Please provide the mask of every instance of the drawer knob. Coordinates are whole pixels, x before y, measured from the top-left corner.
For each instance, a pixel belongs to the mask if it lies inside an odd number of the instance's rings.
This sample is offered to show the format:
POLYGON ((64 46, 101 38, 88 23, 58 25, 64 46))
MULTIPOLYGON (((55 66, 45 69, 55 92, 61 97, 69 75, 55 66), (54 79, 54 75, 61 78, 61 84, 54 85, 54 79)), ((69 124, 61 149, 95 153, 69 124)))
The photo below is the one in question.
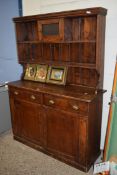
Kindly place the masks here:
POLYGON ((31 95, 31 99, 34 100, 37 98, 33 95, 31 95))
POLYGON ((76 105, 74 105, 71 107, 75 110, 78 110, 80 108, 76 105))
POLYGON ((55 102, 53 100, 49 100, 49 104, 54 104, 55 102))
POLYGON ((16 91, 13 93, 16 95, 20 94, 16 91))

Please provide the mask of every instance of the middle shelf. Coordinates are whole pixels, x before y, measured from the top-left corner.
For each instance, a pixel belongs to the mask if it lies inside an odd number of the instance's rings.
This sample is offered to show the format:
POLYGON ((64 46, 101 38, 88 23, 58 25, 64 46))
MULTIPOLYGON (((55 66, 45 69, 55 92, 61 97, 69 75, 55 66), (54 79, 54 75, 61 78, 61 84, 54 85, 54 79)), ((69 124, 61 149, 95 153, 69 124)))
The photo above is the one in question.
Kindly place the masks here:
POLYGON ((29 61, 32 62, 38 61, 39 62, 46 62, 44 61, 51 62, 64 62, 69 65, 70 61, 72 65, 75 64, 82 67, 83 66, 93 67, 94 68, 96 64, 96 43, 94 42, 82 42, 64 43, 39 43, 36 41, 34 42, 22 42, 18 43, 19 62, 21 63, 29 61))

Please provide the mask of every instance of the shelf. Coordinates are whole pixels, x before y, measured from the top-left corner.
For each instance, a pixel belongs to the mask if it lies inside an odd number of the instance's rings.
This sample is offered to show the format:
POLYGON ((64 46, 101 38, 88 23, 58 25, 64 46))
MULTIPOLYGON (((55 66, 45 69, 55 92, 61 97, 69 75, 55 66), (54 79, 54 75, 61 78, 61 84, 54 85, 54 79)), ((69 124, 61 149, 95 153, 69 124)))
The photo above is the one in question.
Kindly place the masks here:
POLYGON ((78 67, 92 69, 96 69, 96 64, 82 63, 70 62, 66 64, 70 67, 78 67))
POLYGON ((96 43, 96 41, 94 40, 79 40, 75 41, 67 41, 55 42, 58 43, 67 43, 65 44, 70 43, 96 43))
POLYGON ((36 41, 17 41, 18 44, 34 44, 32 43, 36 44, 34 43, 40 43, 38 40, 36 41))
POLYGON ((38 41, 19 41, 16 43, 21 44, 31 44, 35 43, 33 44, 37 43, 44 44, 42 43, 49 44, 66 44, 79 43, 96 43, 96 41, 94 40, 89 40, 91 41, 86 40, 72 41, 63 41, 57 42, 59 41, 52 42, 48 41, 44 42, 46 41, 40 41, 36 40, 38 41))
MULTIPOLYGON (((59 62, 55 61, 38 61, 37 65, 38 64, 42 64, 53 65, 57 66, 55 65, 60 66, 75 67, 83 68, 92 69, 96 69, 96 64, 83 63, 69 62, 61 62, 57 61, 59 62)), ((32 59, 32 63, 36 62, 34 61, 37 60, 37 57, 36 59, 32 59)), ((23 61, 22 62, 23 64, 23 61)), ((30 62, 31 64, 31 61, 30 62)))

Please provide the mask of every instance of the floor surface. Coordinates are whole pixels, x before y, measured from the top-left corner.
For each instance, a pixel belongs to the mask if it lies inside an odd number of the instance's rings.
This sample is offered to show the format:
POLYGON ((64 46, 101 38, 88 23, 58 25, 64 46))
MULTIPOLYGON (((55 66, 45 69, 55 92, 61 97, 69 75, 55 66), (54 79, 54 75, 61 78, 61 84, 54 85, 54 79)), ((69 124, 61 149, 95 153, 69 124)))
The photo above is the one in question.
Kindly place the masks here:
POLYGON ((88 173, 84 173, 75 168, 72 167, 55 159, 25 145, 19 142, 14 140, 13 137, 12 132, 10 131, 0 136, 0 175, 91 175, 93 174, 93 170, 92 167, 88 173))

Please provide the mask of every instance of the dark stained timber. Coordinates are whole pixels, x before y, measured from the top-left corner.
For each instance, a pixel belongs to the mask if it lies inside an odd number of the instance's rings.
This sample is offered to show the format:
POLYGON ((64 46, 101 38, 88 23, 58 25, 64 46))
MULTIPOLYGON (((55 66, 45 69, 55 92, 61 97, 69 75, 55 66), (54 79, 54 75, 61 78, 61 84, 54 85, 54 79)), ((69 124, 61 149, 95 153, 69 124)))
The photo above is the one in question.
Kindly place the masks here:
POLYGON ((23 66, 23 72, 21 80, 9 83, 9 92, 10 104, 12 119, 13 133, 15 139, 30 146, 62 161, 83 171, 87 172, 98 157, 100 153, 100 145, 101 123, 102 114, 103 92, 104 56, 105 26, 105 21, 107 10, 98 6, 97 8, 92 8, 61 12, 14 18, 16 30, 16 36, 18 56, 19 63, 23 66), (54 67, 67 67, 66 86, 58 85, 41 82, 35 82, 28 80, 24 80, 24 76, 27 64, 46 65, 54 67))

